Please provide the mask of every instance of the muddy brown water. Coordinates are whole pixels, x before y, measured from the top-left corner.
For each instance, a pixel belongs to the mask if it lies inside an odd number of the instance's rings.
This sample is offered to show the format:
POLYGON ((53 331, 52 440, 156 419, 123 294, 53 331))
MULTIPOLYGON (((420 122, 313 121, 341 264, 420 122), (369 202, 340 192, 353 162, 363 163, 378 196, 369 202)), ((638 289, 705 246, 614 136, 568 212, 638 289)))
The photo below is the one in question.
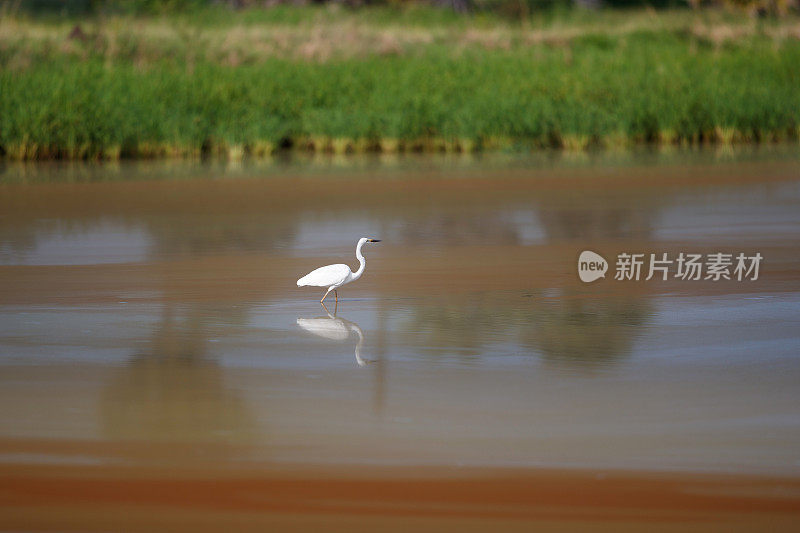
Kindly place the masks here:
POLYGON ((640 530, 641 524, 749 529, 768 520, 789 531, 798 525, 800 496, 800 149, 785 147, 732 152, 714 151, 547 157, 328 159, 258 164, 148 163, 113 165, 9 165, 0 169, 0 472, 0 530, 109 530, 124 522, 129 530, 175 529, 212 530, 235 525, 349 529, 395 526, 462 530, 494 525, 640 530), (619 253, 667 254, 674 260, 681 253, 762 255, 758 280, 696 280, 660 279, 615 280, 619 253), (357 268, 353 245, 361 235, 383 239, 366 247, 367 269, 362 279, 341 289, 339 305, 319 306, 322 289, 296 287, 295 280, 317 266, 341 261, 357 268), (586 249, 599 253, 611 264, 605 278, 587 284, 578 280, 578 255, 586 249))

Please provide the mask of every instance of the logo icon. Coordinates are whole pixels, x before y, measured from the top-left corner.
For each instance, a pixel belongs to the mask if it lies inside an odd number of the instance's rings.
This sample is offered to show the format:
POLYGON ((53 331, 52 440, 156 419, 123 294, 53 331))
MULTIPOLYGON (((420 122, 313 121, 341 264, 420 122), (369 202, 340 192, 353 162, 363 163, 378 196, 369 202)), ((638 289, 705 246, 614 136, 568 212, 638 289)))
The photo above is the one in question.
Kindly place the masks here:
POLYGON ((578 273, 581 280, 586 283, 592 282, 600 278, 605 278, 605 274, 608 269, 608 262, 600 255, 592 251, 586 251, 581 252, 578 261, 578 273))

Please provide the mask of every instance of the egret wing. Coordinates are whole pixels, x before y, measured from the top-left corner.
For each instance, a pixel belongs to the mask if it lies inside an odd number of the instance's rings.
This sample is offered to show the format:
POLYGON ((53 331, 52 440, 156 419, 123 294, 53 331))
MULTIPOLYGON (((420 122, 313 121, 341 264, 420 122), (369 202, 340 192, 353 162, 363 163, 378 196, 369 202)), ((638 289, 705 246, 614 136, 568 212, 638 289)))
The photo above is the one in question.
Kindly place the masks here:
POLYGON ((318 268, 301 278, 297 282, 297 286, 315 286, 326 287, 342 284, 351 273, 349 266, 342 264, 334 264, 318 268))

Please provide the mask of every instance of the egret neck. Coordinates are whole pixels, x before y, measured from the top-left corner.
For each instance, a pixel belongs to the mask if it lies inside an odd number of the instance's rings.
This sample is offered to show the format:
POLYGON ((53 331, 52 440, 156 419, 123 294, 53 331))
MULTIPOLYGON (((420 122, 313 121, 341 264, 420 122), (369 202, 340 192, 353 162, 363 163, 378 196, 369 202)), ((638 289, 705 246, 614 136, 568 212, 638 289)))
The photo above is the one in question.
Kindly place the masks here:
POLYGON ((359 241, 356 250, 356 256, 360 264, 359 268, 356 272, 352 274, 351 280, 356 280, 361 277, 365 269, 365 263, 366 265, 365 259, 361 252, 362 246, 367 241, 359 241))

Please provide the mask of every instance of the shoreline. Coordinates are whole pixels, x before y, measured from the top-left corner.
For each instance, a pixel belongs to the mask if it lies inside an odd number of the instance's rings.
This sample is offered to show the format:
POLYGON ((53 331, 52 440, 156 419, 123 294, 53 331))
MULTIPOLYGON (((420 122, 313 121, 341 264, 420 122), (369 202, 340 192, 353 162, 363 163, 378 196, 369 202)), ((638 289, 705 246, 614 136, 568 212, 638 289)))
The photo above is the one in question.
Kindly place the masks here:
POLYGON ((83 149, 43 148, 37 145, 20 145, 0 148, 0 161, 13 162, 84 161, 88 162, 141 161, 221 161, 240 162, 249 160, 260 161, 295 155, 301 156, 418 155, 477 155, 510 154, 514 155, 539 154, 576 154, 609 153, 642 150, 725 148, 738 149, 797 145, 800 140, 800 131, 769 131, 766 139, 755 139, 735 130, 717 128, 702 139, 679 139, 674 132, 664 131, 656 134, 654 139, 644 141, 628 138, 623 135, 613 135, 597 138, 579 135, 564 135, 543 144, 541 140, 524 138, 507 138, 482 140, 435 138, 411 140, 386 139, 372 140, 349 138, 286 139, 277 143, 267 141, 230 145, 224 143, 197 147, 165 144, 145 145, 124 151, 116 146, 93 153, 83 149))

